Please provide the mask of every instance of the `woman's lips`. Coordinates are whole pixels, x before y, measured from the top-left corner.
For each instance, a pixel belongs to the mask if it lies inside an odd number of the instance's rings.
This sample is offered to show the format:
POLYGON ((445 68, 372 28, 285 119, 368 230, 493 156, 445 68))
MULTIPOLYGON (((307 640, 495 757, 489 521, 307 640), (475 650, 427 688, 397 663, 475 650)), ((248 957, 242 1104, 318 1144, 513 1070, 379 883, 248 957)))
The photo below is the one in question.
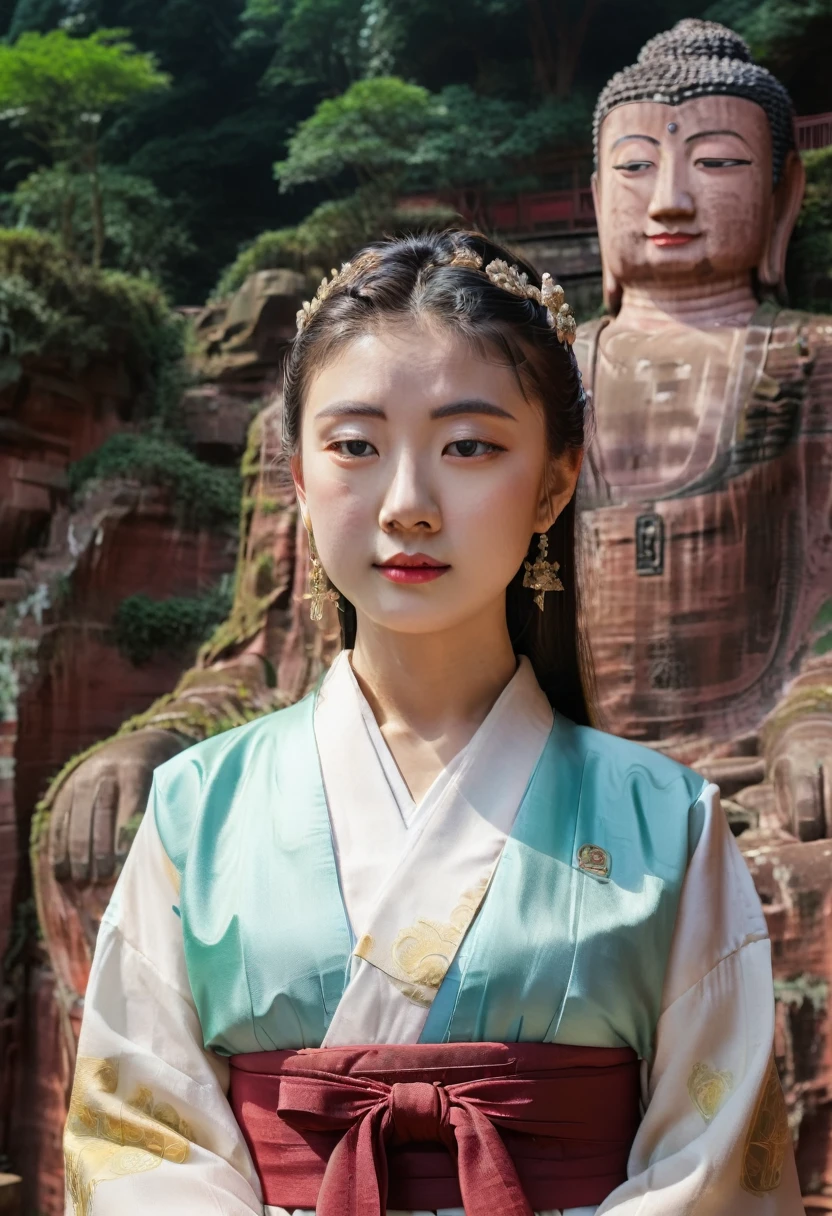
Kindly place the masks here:
POLYGON ((450 567, 446 566, 412 567, 379 566, 377 568, 382 575, 391 581, 408 584, 423 583, 434 580, 442 576, 450 567))
POLYGON ((411 555, 399 554, 382 564, 376 564, 375 568, 384 576, 393 582, 412 584, 432 581, 440 577, 450 569, 450 565, 440 563, 426 555, 419 554, 411 555))
POLYGON ((675 233, 665 232, 664 233, 652 234, 648 237, 657 247, 671 247, 683 245, 689 243, 697 238, 701 234, 678 232, 675 233))

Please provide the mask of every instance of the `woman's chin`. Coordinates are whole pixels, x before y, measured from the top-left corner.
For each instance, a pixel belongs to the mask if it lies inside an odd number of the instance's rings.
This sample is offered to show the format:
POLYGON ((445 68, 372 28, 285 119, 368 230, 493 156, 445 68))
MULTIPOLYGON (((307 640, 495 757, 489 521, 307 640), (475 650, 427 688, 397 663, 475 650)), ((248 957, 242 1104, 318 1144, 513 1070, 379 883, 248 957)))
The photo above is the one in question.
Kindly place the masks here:
POLYGON ((391 633, 426 636, 464 627, 471 620, 472 612, 467 612, 458 604, 428 602, 426 596, 421 603, 414 603, 415 595, 401 596, 402 601, 409 599, 410 603, 403 602, 391 604, 387 596, 384 603, 375 603, 362 608, 360 604, 355 604, 359 629, 363 618, 376 630, 381 629, 391 633))

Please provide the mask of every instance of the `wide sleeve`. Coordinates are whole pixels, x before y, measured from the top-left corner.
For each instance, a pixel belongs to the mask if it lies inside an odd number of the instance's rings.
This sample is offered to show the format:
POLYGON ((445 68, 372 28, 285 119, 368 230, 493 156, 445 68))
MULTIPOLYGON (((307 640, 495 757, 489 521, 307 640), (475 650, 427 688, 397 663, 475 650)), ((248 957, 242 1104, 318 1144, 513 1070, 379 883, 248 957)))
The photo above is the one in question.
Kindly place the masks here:
POLYGON ((803 1210, 785 1104, 773 1058, 774 1002, 769 943, 764 917, 751 878, 720 807, 717 786, 708 785, 694 808, 704 824, 688 869, 680 901, 652 1060, 643 1067, 644 1115, 628 1163, 628 1179, 599 1207, 597 1216, 799 1216, 803 1210))
POLYGON ((181 921, 178 914, 178 875, 165 853, 157 830, 152 793, 150 807, 142 822, 100 928, 86 996, 74 1084, 64 1139, 68 1216, 145 1216, 149 1211, 180 1216, 249 1216, 263 1211, 259 1184, 244 1140, 227 1100, 228 1067, 225 1061, 205 1049, 185 966, 181 921))

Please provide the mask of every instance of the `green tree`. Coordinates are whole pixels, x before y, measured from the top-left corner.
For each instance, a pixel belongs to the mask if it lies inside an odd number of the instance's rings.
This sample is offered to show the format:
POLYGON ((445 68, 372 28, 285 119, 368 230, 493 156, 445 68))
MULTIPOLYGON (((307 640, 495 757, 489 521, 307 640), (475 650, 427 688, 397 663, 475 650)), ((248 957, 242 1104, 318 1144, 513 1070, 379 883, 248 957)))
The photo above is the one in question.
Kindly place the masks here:
MULTIPOLYGON (((102 127, 114 112, 143 93, 167 86, 169 78, 158 70, 152 55, 138 53, 121 30, 98 30, 84 38, 71 37, 65 30, 53 30, 45 34, 24 32, 14 45, 0 46, 0 105, 4 116, 49 156, 53 166, 64 166, 68 175, 83 171, 88 177, 93 235, 91 257, 93 266, 100 266, 106 235, 101 179, 100 146, 102 127)), ((61 203, 61 235, 67 249, 73 248, 73 193, 67 192, 61 203)))
MULTIPOLYGON (((150 180, 101 164, 99 173, 102 208, 105 222, 104 241, 101 257, 103 264, 137 276, 147 275, 165 284, 171 262, 192 251, 192 243, 177 217, 174 203, 162 196, 150 180)), ((62 216, 68 208, 72 217, 72 248, 84 261, 93 262, 94 220, 86 175, 73 172, 64 162, 53 168, 41 168, 22 181, 7 199, 7 206, 17 228, 31 227, 60 235, 62 216)))
POLYGON ((243 29, 239 41, 240 46, 268 46, 272 56, 262 80, 267 89, 285 86, 317 89, 326 94, 338 94, 367 74, 372 74, 383 54, 378 45, 378 4, 364 0, 247 0, 241 19, 243 29))
POLYGON ((391 76, 357 82, 339 98, 323 100, 290 140, 288 157, 274 167, 283 192, 305 183, 358 184, 360 188, 371 187, 388 211, 398 193, 409 190, 446 191, 460 187, 535 188, 538 178, 527 168, 537 152, 573 140, 575 126, 589 128, 591 110, 579 97, 563 103, 548 98, 537 105, 479 95, 466 85, 449 86, 437 95, 391 76))
POLYGON ((806 194, 796 230, 788 251, 786 278, 791 306, 827 313, 832 309, 832 147, 803 154, 807 175, 806 194))
POLYGON ((418 154, 425 132, 440 117, 436 99, 425 89, 394 77, 380 77, 356 82, 339 97, 322 101, 311 116, 300 124, 289 143, 288 157, 275 165, 275 173, 283 192, 305 183, 336 179, 349 171, 361 185, 372 184, 390 194, 398 189, 418 154))
POLYGON ((790 90, 798 113, 810 113, 829 110, 829 101, 826 68, 832 54, 832 0, 719 0, 708 9, 708 16, 734 28, 748 40, 754 55, 774 72, 790 90))
POLYGON ((219 299, 226 297, 238 289, 249 275, 258 271, 279 268, 294 269, 308 276, 310 289, 314 290, 324 273, 348 258, 356 249, 382 236, 422 230, 443 228, 461 220, 452 207, 439 205, 429 208, 410 209, 368 187, 342 199, 330 200, 319 205, 298 225, 263 233, 241 251, 237 258, 222 274, 213 295, 219 299))

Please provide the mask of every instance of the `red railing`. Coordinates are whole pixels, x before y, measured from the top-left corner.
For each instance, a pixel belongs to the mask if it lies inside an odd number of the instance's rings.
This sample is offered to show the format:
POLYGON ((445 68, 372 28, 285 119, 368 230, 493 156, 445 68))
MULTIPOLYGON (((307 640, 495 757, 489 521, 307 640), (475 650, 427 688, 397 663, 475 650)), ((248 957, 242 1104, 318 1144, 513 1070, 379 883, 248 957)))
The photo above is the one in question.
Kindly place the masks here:
POLYGON ((596 230, 596 221, 591 191, 588 187, 566 190, 517 194, 507 198, 491 199, 477 191, 461 192, 453 196, 415 195, 400 199, 400 205, 414 210, 428 209, 442 203, 452 206, 470 222, 492 231, 521 234, 550 231, 596 230))
POLYGON ((824 148, 832 145, 832 112, 795 118, 795 125, 796 140, 799 151, 824 148))
POLYGON ((484 208, 492 229, 507 232, 526 233, 538 231, 577 230, 595 230, 596 220, 591 191, 588 187, 570 190, 518 194, 511 198, 487 202, 484 208))

